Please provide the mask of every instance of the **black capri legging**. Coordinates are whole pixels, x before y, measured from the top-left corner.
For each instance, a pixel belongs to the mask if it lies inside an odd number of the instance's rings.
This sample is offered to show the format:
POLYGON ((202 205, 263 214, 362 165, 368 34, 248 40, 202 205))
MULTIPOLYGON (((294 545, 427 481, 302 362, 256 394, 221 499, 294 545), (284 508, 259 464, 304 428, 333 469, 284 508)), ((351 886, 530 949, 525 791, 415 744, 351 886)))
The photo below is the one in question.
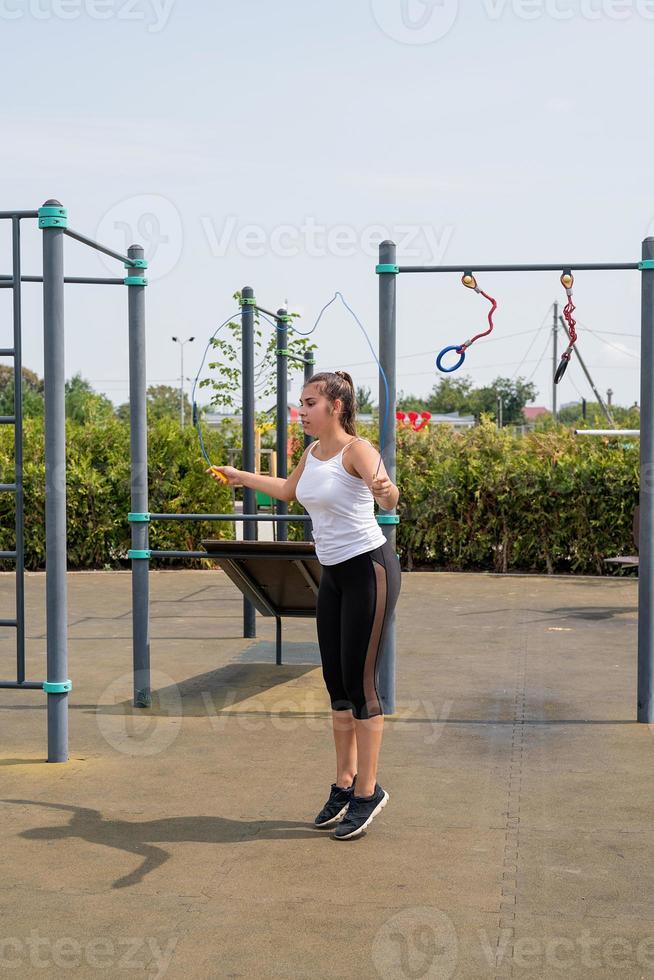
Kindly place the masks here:
POLYGON ((355 718, 363 719, 384 713, 378 691, 379 657, 401 586, 400 562, 388 538, 385 543, 377 548, 333 565, 322 565, 321 577, 317 599, 317 628, 323 675, 334 711, 351 709, 355 718))

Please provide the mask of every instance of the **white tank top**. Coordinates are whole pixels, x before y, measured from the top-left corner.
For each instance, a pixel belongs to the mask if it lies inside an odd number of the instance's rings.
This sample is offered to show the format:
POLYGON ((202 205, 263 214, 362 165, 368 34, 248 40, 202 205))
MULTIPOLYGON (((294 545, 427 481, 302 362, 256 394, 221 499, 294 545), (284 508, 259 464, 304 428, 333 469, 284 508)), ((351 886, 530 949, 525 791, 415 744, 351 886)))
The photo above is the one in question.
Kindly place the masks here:
POLYGON ((317 559, 324 565, 333 565, 383 545, 386 539, 376 520, 374 510, 374 497, 363 479, 352 475, 343 467, 342 456, 345 445, 338 454, 327 460, 321 460, 312 453, 316 443, 312 443, 306 456, 304 468, 296 488, 296 498, 309 514, 313 527, 312 535, 315 543, 317 559))

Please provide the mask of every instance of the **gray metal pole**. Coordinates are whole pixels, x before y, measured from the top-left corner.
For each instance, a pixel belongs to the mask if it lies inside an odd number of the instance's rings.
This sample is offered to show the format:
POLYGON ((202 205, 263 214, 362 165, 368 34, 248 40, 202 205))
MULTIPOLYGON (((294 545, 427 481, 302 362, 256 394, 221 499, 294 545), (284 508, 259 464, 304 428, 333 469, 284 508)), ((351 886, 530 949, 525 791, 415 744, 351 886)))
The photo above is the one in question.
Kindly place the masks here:
MULTIPOLYGON (((277 416, 276 425, 277 477, 286 478, 288 474, 287 448, 288 444, 288 359, 286 353, 280 353, 287 350, 288 334, 286 317, 288 312, 284 309, 278 309, 276 323, 277 351, 277 416)), ((280 522, 276 527, 278 540, 288 540, 288 522, 280 522)), ((276 509, 277 514, 288 515, 288 502, 279 500, 276 509)))
MULTIPOLYGON (((45 464, 46 478, 45 501, 46 561, 47 684, 65 684, 68 679, 67 646, 67 581, 66 446, 65 412, 63 227, 43 226, 43 292, 45 415, 45 464)), ((68 691, 47 694, 48 762, 64 762, 68 760, 68 691)), ((61 207, 60 201, 48 200, 43 207, 61 207)))
POLYGON ((20 219, 15 216, 12 220, 13 285, 13 333, 14 379, 14 416, 15 420, 14 437, 15 459, 15 528, 16 560, 15 574, 16 578, 17 682, 21 685, 25 680, 25 612, 24 589, 24 498, 23 475, 23 422, 22 399, 22 332, 20 219))
MULTIPOLYGON (((147 427, 145 324, 145 286, 141 284, 128 285, 128 333, 129 355, 131 488, 131 510, 133 514, 143 515, 148 513, 148 460, 147 427)), ((151 707, 149 610, 149 557, 132 557, 132 591, 134 707, 151 707)), ((147 553, 149 545, 148 521, 133 520, 131 524, 131 549, 137 554, 147 553)), ((144 251, 140 245, 133 245, 127 250, 131 259, 143 259, 144 251)))
POLYGON ((557 386, 554 381, 558 365, 558 302, 554 300, 553 307, 553 363, 552 386, 552 416, 554 421, 557 422, 557 386))
MULTIPOLYGON (((388 413, 385 434, 385 445, 379 447, 383 454, 385 468, 391 481, 396 481, 396 420, 395 416, 396 394, 396 285, 397 275, 393 272, 381 272, 379 276, 379 359, 388 383, 388 399, 381 371, 379 375, 379 401, 380 441, 384 415, 388 413)), ((391 616, 380 656, 379 683, 379 695, 382 702, 384 713, 392 714, 395 710, 395 610, 391 616)), ((390 241, 383 241, 379 249, 379 265, 396 266, 396 244, 390 241)), ((386 539, 396 548, 396 523, 381 523, 386 539)), ((380 515, 394 515, 396 511, 380 511, 380 515)))
MULTIPOLYGON (((316 373, 315 368, 315 359, 312 351, 305 350, 304 355, 304 384, 306 385, 313 373, 316 373)), ((304 524, 303 533, 304 540, 308 541, 312 540, 311 532, 312 524, 310 519, 304 524)), ((313 441, 313 437, 305 431, 303 435, 304 450, 313 441)))
MULTIPOLYGON (((254 392, 254 290, 246 285, 242 291, 242 466, 245 471, 253 472, 255 467, 254 456, 255 403, 254 392)), ((243 637, 248 638, 256 637, 256 610, 252 602, 244 596, 243 601, 243 637)), ((243 514, 257 513, 256 494, 252 488, 244 487, 243 514)), ((243 520, 243 540, 257 540, 257 522, 243 520)))
POLYGON ((184 342, 180 341, 180 428, 184 430, 184 351, 183 353, 184 342))
MULTIPOLYGON (((638 662, 637 721, 652 724, 654 720, 654 551, 654 393, 653 387, 654 370, 654 268, 642 269, 641 304, 641 314, 640 437, 640 501, 638 600, 638 662)), ((642 260, 654 263, 654 237, 644 239, 642 246, 642 260)))

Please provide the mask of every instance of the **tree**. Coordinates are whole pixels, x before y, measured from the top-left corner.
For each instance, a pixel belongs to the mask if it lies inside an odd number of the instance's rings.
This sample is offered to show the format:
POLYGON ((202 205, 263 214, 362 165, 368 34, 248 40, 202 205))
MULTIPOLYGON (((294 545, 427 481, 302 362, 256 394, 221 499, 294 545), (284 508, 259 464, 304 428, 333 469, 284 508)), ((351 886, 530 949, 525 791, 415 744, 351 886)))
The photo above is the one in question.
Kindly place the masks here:
POLYGON ((77 373, 70 380, 65 382, 65 405, 66 417, 81 423, 95 423, 114 416, 114 406, 110 399, 104 395, 95 391, 87 380, 77 373))
MULTIPOLYGON (((21 371, 22 387, 22 404, 24 417, 44 416, 44 383, 36 373, 23 366, 21 371)), ((14 370, 12 366, 6 365, 0 365, 0 415, 10 416, 14 415, 14 370)))
POLYGON ((372 390, 368 387, 356 387, 356 402, 358 411, 363 414, 372 414, 374 410, 374 405, 372 399, 372 390))

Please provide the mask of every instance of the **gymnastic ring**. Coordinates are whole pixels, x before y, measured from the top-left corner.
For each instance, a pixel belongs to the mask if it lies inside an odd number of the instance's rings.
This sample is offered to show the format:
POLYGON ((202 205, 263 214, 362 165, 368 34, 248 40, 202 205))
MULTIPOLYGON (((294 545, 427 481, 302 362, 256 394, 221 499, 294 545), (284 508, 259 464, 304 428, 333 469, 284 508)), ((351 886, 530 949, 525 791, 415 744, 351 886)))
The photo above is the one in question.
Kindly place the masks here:
POLYGON ((465 350, 461 351, 458 345, 453 345, 445 348, 441 351, 436 360, 436 365, 439 371, 446 373, 452 372, 458 369, 463 363, 465 359, 465 350), (443 367, 441 362, 445 354, 451 351, 455 351, 460 352, 460 360, 452 366, 448 368, 443 367))

